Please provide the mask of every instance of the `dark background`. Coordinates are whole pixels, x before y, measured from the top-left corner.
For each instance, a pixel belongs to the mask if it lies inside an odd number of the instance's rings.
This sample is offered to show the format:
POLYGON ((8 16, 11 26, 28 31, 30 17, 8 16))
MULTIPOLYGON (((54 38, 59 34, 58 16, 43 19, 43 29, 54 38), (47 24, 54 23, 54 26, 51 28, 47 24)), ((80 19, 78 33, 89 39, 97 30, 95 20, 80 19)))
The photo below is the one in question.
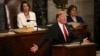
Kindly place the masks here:
POLYGON ((100 50, 100 0, 94 0, 94 38, 95 42, 97 45, 97 50, 100 50))

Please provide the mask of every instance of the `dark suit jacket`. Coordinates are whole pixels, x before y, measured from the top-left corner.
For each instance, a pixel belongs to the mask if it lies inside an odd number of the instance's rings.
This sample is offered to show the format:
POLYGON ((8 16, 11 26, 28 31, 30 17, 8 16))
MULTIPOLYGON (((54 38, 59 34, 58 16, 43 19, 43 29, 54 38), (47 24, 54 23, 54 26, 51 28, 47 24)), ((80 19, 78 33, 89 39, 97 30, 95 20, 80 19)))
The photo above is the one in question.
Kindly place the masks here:
MULTIPOLYGON (((84 23, 84 22, 82 18, 83 17, 76 16, 76 18, 77 22, 84 23)), ((71 16, 67 16, 67 22, 73 22, 73 20, 72 20, 71 16)))
POLYGON ((0 32, 5 32, 6 28, 7 30, 6 26, 7 28, 6 23, 6 16, 5 9, 5 5, 2 3, 0 3, 0 15, 1 13, 0 18, 0 24, 1 28, 0 26, 0 32))
MULTIPOLYGON (((59 23, 56 23, 54 24, 50 27, 46 33, 45 37, 39 42, 39 46, 41 46, 47 41, 52 42, 52 44, 55 44, 66 43, 64 39, 64 37, 58 24, 59 23)), ((68 30, 69 34, 67 43, 69 43, 75 40, 76 40, 77 37, 74 36, 70 30, 69 26, 66 24, 66 26, 68 30)))

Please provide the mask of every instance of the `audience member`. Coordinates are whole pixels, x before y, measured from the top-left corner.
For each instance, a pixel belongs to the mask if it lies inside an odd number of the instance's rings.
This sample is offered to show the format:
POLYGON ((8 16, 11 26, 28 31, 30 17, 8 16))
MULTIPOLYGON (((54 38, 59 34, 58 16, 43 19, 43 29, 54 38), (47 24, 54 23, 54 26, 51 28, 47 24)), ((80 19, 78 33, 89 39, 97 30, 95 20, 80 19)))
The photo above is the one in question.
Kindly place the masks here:
POLYGON ((21 12, 17 15, 17 21, 18 23, 17 24, 19 28, 28 27, 33 27, 34 29, 34 26, 37 26, 36 20, 36 16, 34 12, 30 11, 31 8, 30 7, 29 3, 26 1, 22 1, 20 8, 21 12))
POLYGON ((83 17, 77 16, 77 7, 74 5, 70 5, 67 10, 68 15, 67 18, 67 22, 75 22, 84 23, 83 19, 81 18, 83 17))

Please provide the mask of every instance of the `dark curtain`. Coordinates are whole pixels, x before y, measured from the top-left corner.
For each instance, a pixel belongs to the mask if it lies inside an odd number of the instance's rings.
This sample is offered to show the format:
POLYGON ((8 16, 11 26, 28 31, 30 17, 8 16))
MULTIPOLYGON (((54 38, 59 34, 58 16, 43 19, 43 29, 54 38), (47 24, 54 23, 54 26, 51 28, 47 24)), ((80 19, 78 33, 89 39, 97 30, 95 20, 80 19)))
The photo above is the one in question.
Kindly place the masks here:
POLYGON ((97 50, 100 50, 100 0, 94 0, 94 38, 95 42, 97 45, 97 50))

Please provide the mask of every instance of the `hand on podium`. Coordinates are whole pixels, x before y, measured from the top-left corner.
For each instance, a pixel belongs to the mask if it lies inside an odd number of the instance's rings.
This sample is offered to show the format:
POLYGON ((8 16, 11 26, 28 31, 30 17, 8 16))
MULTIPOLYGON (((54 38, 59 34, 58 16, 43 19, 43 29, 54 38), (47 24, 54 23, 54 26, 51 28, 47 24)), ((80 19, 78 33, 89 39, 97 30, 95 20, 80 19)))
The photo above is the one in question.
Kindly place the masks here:
POLYGON ((87 37, 83 39, 83 43, 90 43, 90 40, 89 42, 88 37, 87 37))
POLYGON ((36 53, 37 50, 38 52, 38 45, 34 44, 33 45, 30 49, 32 49, 29 51, 36 53))

